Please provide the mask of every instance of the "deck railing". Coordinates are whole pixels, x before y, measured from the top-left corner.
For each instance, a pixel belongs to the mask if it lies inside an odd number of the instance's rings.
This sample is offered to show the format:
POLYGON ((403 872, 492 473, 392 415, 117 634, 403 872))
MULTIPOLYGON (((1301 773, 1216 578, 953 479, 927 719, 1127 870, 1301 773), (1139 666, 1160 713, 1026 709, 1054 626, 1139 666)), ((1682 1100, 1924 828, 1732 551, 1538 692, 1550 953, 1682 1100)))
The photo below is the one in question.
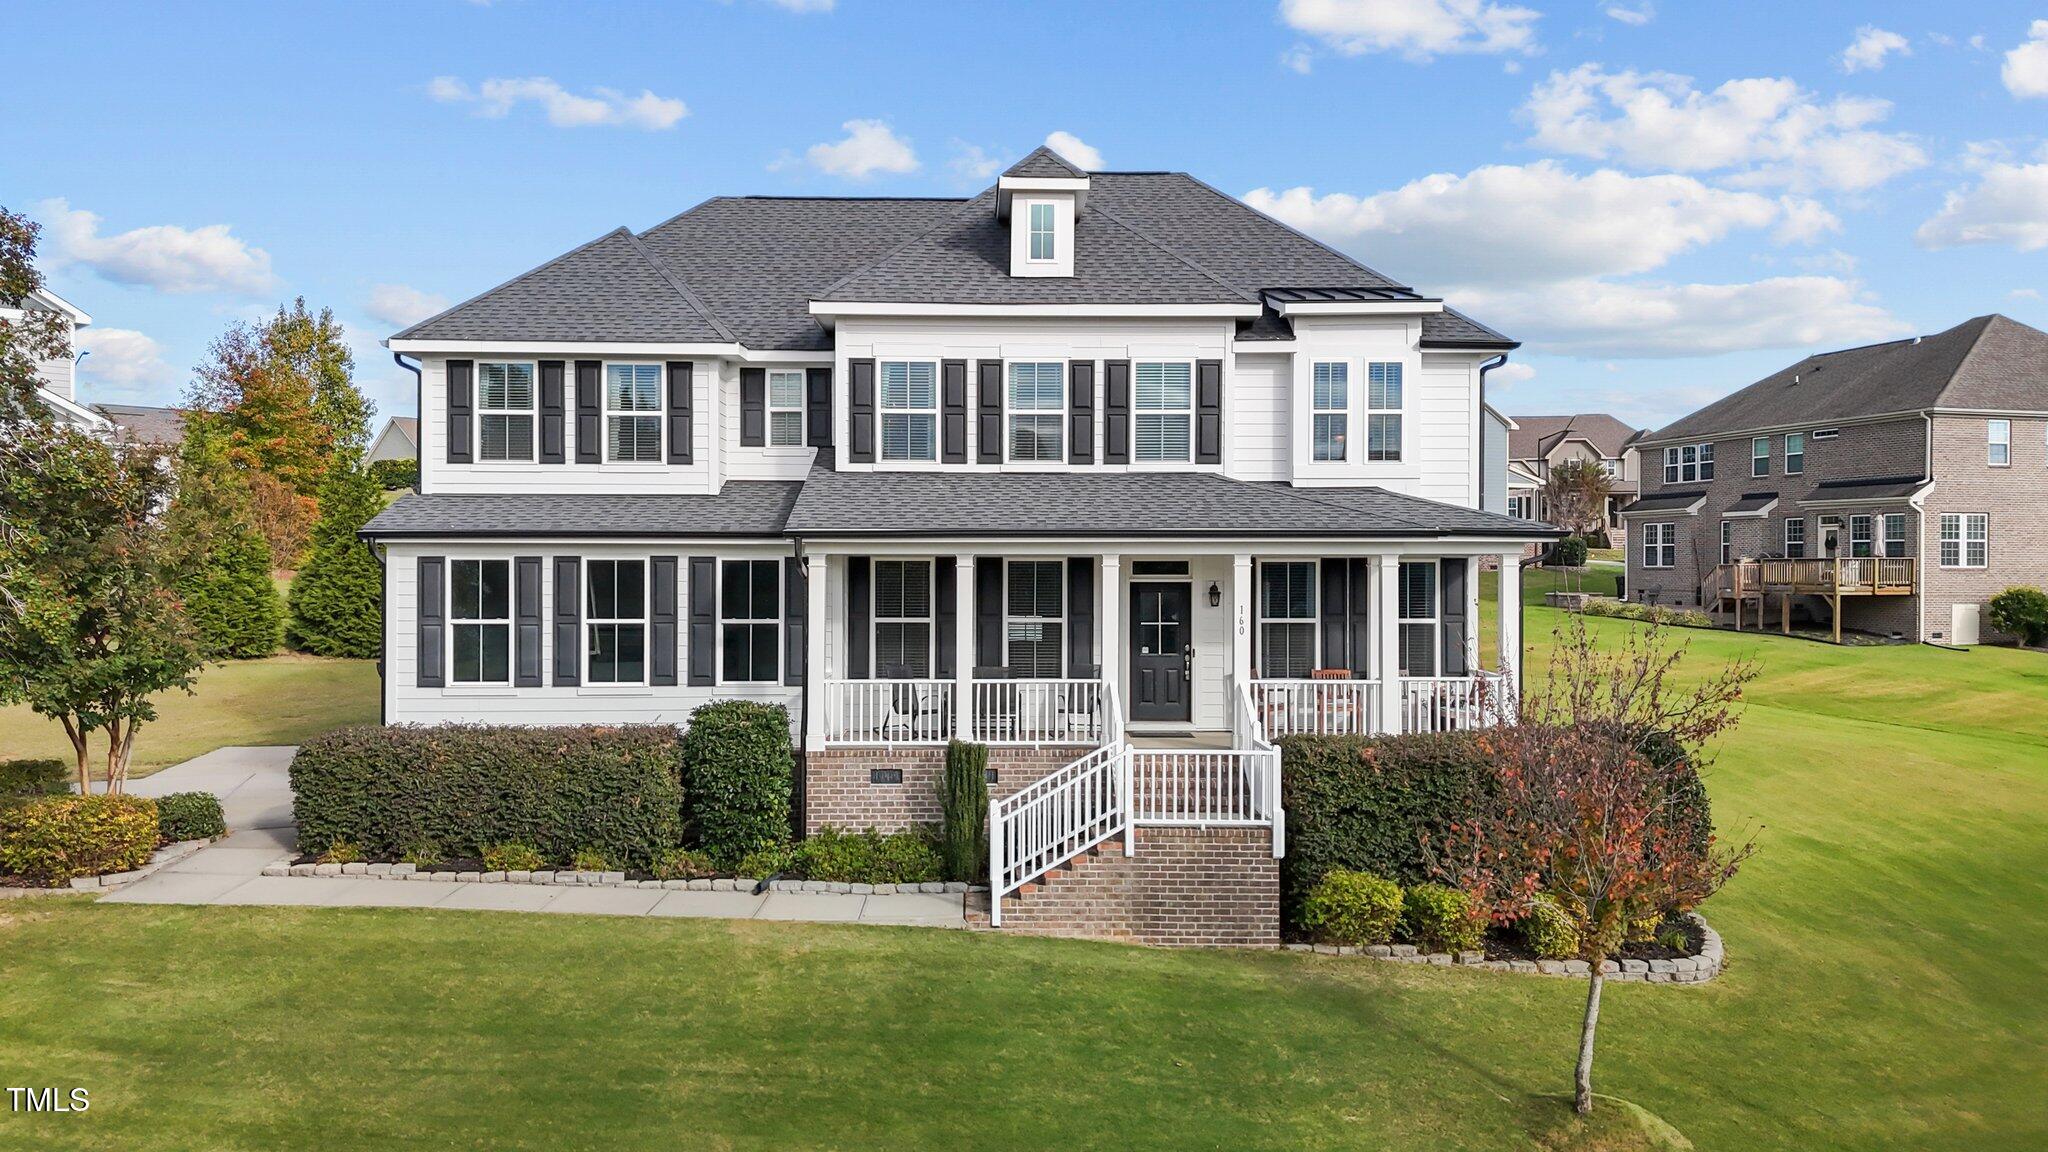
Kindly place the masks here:
POLYGON ((1759 565, 1761 585, 1773 591, 1811 592, 1817 594, 1909 594, 1917 583, 1917 560, 1912 557, 1835 557, 1804 559, 1767 559, 1745 562, 1759 565))
POLYGON ((1293 735, 1346 735, 1369 734, 1375 730, 1379 684, 1371 680, 1259 679, 1250 682, 1250 701, 1269 738, 1276 739, 1293 735))

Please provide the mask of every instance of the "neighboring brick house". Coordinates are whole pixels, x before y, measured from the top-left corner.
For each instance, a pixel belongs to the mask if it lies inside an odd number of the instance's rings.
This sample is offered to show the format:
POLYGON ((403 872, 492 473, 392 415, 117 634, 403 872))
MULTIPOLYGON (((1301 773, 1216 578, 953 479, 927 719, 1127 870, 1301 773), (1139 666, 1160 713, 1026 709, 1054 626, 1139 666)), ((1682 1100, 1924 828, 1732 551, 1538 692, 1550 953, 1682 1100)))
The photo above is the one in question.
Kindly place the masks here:
POLYGON ((1557 416, 1515 416, 1508 437, 1510 475, 1508 513, 1522 518, 1548 522, 1551 514, 1540 492, 1553 467, 1575 461, 1596 463, 1607 471, 1613 482, 1605 520, 1615 547, 1625 544, 1625 523, 1619 514, 1639 493, 1639 464, 1634 442, 1641 432, 1607 413, 1592 413, 1557 416))
POLYGON ((1981 619, 1982 606, 1998 591, 2014 585, 2048 586, 2048 333, 1993 314, 1934 335, 1810 356, 1636 441, 1643 463, 1642 496, 1622 512, 1631 527, 1627 590, 1630 600, 1691 606, 1724 604, 1741 569, 1777 622, 1786 609, 1827 621, 1838 604, 1841 628, 1920 641, 1969 644, 1998 638, 1981 619), (1813 579, 1825 576, 1841 591, 1817 596, 1813 579))

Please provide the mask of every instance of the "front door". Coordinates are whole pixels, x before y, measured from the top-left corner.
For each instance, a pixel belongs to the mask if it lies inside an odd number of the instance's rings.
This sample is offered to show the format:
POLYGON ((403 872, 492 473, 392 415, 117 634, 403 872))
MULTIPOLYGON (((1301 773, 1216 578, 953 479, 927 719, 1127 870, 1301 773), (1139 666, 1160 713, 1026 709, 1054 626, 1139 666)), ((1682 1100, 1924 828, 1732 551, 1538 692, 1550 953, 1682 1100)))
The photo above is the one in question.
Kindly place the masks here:
POLYGON ((1187 721, 1191 719, 1191 671, 1193 655, 1191 621, 1192 583, 1182 582, 1134 582, 1131 586, 1130 644, 1131 702, 1130 718, 1135 721, 1187 721))

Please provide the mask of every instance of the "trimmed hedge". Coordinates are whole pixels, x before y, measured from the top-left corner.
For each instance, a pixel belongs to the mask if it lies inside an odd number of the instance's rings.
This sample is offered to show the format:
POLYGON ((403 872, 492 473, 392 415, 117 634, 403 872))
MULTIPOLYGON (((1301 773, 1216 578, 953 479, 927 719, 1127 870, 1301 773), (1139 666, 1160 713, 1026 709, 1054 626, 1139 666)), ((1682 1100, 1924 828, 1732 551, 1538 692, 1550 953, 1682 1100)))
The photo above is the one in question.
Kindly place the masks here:
POLYGON ((683 841, 680 745, 675 727, 663 725, 534 728, 448 725, 435 727, 349 727, 319 736, 302 745, 290 768, 300 843, 304 851, 322 852, 339 840, 355 845, 371 859, 398 859, 427 850, 447 856, 479 856, 486 846, 516 843, 534 846, 550 860, 567 860, 580 849, 595 848, 616 865, 644 866, 683 841))
POLYGON ((1389 943, 1402 918, 1403 892, 1396 883, 1371 874, 1340 869, 1329 872, 1310 889, 1305 899, 1302 917, 1303 927, 1320 943, 1356 946, 1389 943))
POLYGON ((146 863, 159 842, 157 808, 149 799, 122 795, 62 796, 39 797, 0 808, 0 869, 42 884, 59 885, 77 876, 89 876, 134 870, 146 863))
POLYGON ((794 758, 788 712, 784 706, 732 699, 703 705, 694 711, 680 750, 688 793, 687 814, 699 847, 723 864, 735 863, 751 851, 786 844, 790 837, 790 811, 794 758))
POLYGON ((62 761, 55 759, 0 759, 0 799, 68 794, 73 768, 62 761))
POLYGON ((1402 932, 1425 952, 1459 952, 1477 950, 1482 947, 1485 928, 1484 915, 1475 913, 1470 897, 1461 890, 1434 883, 1423 883, 1411 887, 1404 893, 1401 920, 1402 932))
POLYGON ((211 838, 223 835, 226 829, 223 809, 219 799, 211 793, 195 791, 169 794, 156 800, 161 837, 168 842, 211 838))

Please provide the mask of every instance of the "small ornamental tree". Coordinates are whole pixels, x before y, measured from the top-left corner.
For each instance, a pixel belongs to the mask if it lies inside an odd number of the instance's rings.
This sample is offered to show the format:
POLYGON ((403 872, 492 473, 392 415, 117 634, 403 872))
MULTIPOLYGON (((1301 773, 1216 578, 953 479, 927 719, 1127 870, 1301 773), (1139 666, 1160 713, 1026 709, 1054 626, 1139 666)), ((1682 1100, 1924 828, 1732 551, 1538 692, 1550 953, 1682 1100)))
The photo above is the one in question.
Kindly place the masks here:
POLYGON ((1592 1063, 1604 981, 1603 962, 1620 950, 1632 922, 1689 910, 1721 887, 1754 850, 1754 839, 1730 850, 1687 822, 1696 809, 1697 766, 1703 745, 1733 726, 1743 687, 1757 672, 1754 663, 1734 663, 1690 690, 1669 683, 1685 649, 1669 647, 1656 626, 1625 632, 1618 648, 1597 647, 1579 616, 1561 629, 1543 691, 1523 697, 1519 723, 1501 733, 1493 788, 1483 791, 1471 814, 1430 847, 1433 868, 1505 925, 1533 913, 1539 894, 1550 897, 1575 935, 1590 975, 1574 1077, 1574 1109, 1583 1114, 1592 1110, 1592 1063))
POLYGON ((1998 631, 2018 636, 2026 646, 2040 646, 2048 635, 2048 594, 2035 587, 2017 586, 2006 589, 1991 598, 1986 616, 1989 623, 1998 631))
POLYGON ((1613 492, 1613 478, 1595 462, 1573 459, 1554 466, 1549 470, 1541 492, 1549 521, 1580 537, 1589 537, 1604 530, 1607 504, 1613 492))
POLYGON ((320 494, 321 514, 313 529, 310 555, 290 586, 287 637, 292 646, 320 656, 373 658, 380 652, 382 625, 381 595, 382 567, 356 532, 383 507, 382 494, 373 480, 353 460, 330 469, 320 494))
POLYGON ((272 558, 268 543, 255 526, 241 473, 229 463, 217 443, 204 436, 187 437, 179 456, 177 492, 167 516, 172 546, 185 552, 177 587, 194 630, 209 657, 247 659, 275 653, 282 634, 282 604, 271 576, 272 558))

